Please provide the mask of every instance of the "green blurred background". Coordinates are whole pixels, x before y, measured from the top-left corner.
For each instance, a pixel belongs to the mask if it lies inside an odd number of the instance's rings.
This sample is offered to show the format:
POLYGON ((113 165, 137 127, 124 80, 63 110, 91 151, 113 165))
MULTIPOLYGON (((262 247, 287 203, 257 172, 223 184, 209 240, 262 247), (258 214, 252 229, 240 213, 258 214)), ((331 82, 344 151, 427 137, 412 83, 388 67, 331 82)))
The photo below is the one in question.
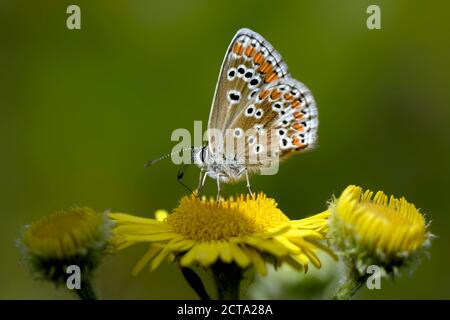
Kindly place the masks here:
MULTIPOLYGON (((114 1, 10 1, 0 0, 0 195, 1 219, 0 240, 0 298, 25 299, 73 298, 70 294, 44 283, 34 282, 21 265, 15 243, 23 226, 57 209, 86 204, 100 212, 107 209, 149 216, 158 208, 174 208, 179 198, 188 192, 175 181, 178 168, 168 161, 148 169, 142 168, 145 161, 171 150, 170 133, 176 128, 193 129, 193 120, 207 121, 215 83, 225 50, 237 29, 247 26, 262 34, 280 51, 294 76, 310 87, 317 101, 320 115, 319 147, 312 152, 294 157, 282 165, 277 176, 253 176, 252 186, 277 199, 282 210, 295 219, 325 210, 327 201, 350 183, 405 197, 416 204, 432 221, 432 231, 438 236, 430 251, 432 259, 425 259, 411 277, 405 275, 394 283, 382 282, 382 290, 364 291, 360 297, 373 299, 450 298, 450 209, 448 193, 450 189, 450 50, 449 31, 450 1, 369 0, 339 1, 330 0, 288 1, 114 1), (70 3, 81 6, 81 30, 70 31, 66 27, 66 8, 70 3), (382 30, 368 30, 366 8, 371 4, 381 5, 382 30)), ((131 268, 147 247, 139 246, 107 259, 98 272, 97 284, 103 298, 120 299, 195 298, 176 266, 166 264, 153 273, 144 272, 134 279, 130 274, 131 268)), ((225 187, 224 195, 245 192, 245 184, 225 187)), ((185 181, 195 186, 198 170, 192 167, 185 181)), ((210 179, 206 193, 215 195, 215 186, 210 179)))

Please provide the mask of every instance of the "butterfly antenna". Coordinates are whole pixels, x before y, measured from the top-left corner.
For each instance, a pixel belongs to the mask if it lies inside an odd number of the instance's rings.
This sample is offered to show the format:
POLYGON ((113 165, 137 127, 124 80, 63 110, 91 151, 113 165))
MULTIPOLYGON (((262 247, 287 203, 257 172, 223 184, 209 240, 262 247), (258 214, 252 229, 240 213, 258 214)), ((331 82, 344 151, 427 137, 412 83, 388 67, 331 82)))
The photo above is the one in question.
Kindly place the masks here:
POLYGON ((183 152, 192 150, 192 147, 188 147, 190 148, 185 148, 178 150, 174 151, 171 153, 167 154, 155 159, 147 161, 144 165, 144 168, 151 166, 160 161, 168 158, 175 154, 179 153, 181 151, 183 152))

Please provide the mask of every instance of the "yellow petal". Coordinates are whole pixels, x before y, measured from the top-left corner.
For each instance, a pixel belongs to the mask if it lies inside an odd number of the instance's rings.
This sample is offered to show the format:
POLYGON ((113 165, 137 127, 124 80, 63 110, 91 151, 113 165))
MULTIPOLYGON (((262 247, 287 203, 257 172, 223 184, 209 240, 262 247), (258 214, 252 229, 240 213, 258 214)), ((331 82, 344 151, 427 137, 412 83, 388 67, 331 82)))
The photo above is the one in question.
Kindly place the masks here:
POLYGON ((109 215, 108 216, 118 224, 124 224, 128 223, 137 224, 142 224, 149 225, 160 224, 160 222, 154 219, 146 218, 139 217, 128 214, 120 213, 109 213, 109 215))
POLYGON ((216 261, 219 255, 218 246, 215 245, 215 243, 211 242, 200 243, 197 249, 197 253, 196 257, 198 262, 202 265, 206 267, 207 267, 211 264, 216 261))
POLYGON ((260 253, 256 250, 247 246, 245 246, 241 248, 246 252, 252 263, 258 273, 263 276, 267 275, 267 269, 266 264, 260 253))
POLYGON ((153 242, 170 240, 174 237, 174 233, 159 233, 161 234, 143 235, 129 235, 125 236, 126 241, 143 242, 153 242))
POLYGON ((244 239, 243 238, 243 242, 256 248, 264 252, 266 252, 278 257, 286 255, 288 252, 286 248, 280 244, 273 241, 269 239, 262 239, 255 237, 249 237, 244 239))
POLYGON ((224 241, 220 241, 217 243, 219 247, 219 252, 221 260, 226 263, 231 263, 232 261, 232 256, 230 247, 228 242, 224 241))
POLYGON ((232 255, 237 264, 242 268, 243 268, 247 267, 250 263, 250 259, 249 258, 246 254, 237 244, 231 243, 229 245, 231 252, 232 255))
POLYGON ((161 249, 154 246, 150 246, 150 247, 146 253, 144 255, 138 262, 135 266, 132 271, 132 275, 135 276, 140 273, 145 266, 161 249))
POLYGON ((300 252, 300 250, 296 245, 289 241, 286 237, 282 236, 276 236, 278 237, 274 237, 274 241, 276 241, 279 243, 289 251, 289 253, 295 254, 300 252))
POLYGON ((181 266, 186 267, 192 264, 196 257, 197 245, 195 245, 189 250, 181 257, 180 262, 181 266))
POLYGON ((168 247, 164 247, 157 255, 152 261, 150 265, 150 270, 153 271, 157 268, 164 259, 171 253, 169 249, 166 248, 168 247))

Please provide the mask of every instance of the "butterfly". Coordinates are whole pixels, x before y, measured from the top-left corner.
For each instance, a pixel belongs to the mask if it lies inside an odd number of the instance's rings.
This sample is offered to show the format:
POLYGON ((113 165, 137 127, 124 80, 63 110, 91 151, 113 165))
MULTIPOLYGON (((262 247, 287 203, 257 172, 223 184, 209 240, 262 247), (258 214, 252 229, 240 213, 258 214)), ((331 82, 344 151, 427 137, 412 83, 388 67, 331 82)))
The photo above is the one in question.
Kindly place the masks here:
POLYGON ((201 169, 197 194, 201 192, 208 176, 217 181, 217 202, 220 197, 220 184, 240 181, 245 178, 250 195, 253 195, 250 184, 249 175, 269 166, 275 161, 287 159, 292 154, 312 148, 317 140, 318 114, 315 101, 309 89, 303 84, 290 76, 286 63, 270 43, 259 34, 245 27, 237 31, 226 52, 219 74, 208 122, 207 142, 204 146, 191 148, 191 161, 201 169))

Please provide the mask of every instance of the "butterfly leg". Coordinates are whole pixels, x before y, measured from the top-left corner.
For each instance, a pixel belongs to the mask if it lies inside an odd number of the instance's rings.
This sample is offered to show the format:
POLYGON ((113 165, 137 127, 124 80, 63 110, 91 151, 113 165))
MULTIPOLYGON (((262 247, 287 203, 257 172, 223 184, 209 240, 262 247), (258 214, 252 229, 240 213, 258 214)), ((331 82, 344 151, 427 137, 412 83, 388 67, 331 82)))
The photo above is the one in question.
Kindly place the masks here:
POLYGON ((220 176, 218 173, 216 178, 217 182, 217 193, 216 202, 219 203, 220 197, 220 176))
POLYGON ((196 194, 198 195, 196 195, 198 198, 201 194, 201 193, 203 186, 203 169, 200 169, 200 172, 198 185, 196 194))
POLYGON ((253 193, 251 187, 249 179, 248 171, 245 167, 245 171, 247 186, 248 190, 250 194, 250 196, 254 197, 253 196, 253 193))
MULTIPOLYGON (((198 194, 198 198, 200 196, 202 191, 205 184, 206 179, 208 176, 208 172, 204 172, 203 178, 200 174, 199 186, 197 194, 198 194)), ((201 173, 202 175, 202 172, 201 173)))

